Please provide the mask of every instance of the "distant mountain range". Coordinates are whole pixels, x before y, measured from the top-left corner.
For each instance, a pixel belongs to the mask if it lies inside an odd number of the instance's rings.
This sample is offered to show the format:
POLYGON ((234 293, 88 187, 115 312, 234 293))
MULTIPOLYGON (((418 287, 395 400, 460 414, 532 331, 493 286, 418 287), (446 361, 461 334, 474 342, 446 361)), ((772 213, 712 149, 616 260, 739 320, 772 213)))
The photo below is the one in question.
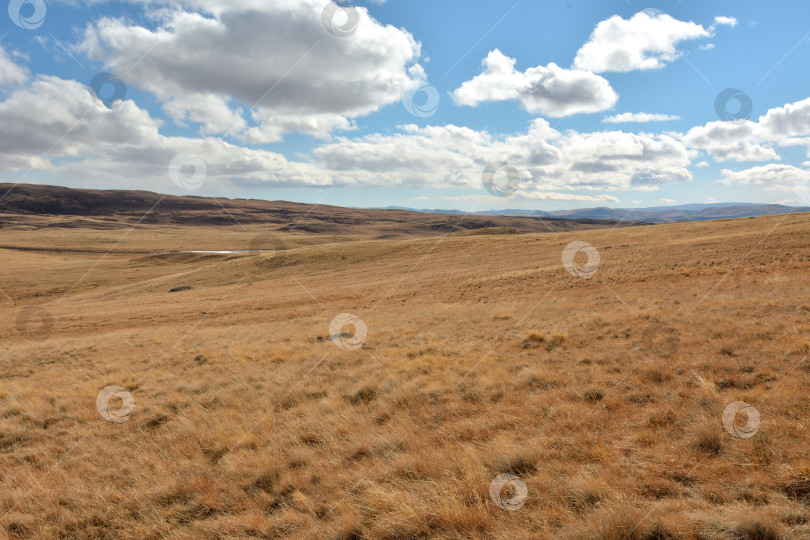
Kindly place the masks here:
POLYGON ((457 210, 425 210, 397 207, 381 208, 346 208, 328 205, 275 201, 163 195, 145 191, 123 190, 94 190, 27 184, 0 184, 0 228, 14 226, 118 228, 134 224, 234 225, 255 225, 286 233, 304 233, 318 235, 341 235, 354 238, 388 238, 438 235, 488 229, 490 233, 520 232, 527 233, 555 232, 621 226, 634 226, 681 221, 750 217, 810 211, 809 207, 736 203, 714 204, 699 204, 631 209, 597 208, 553 211, 509 209, 468 213, 457 210))
POLYGON ((412 208, 393 206, 384 209, 406 210, 434 214, 510 216, 580 219, 619 220, 639 222, 658 223, 751 217, 801 212, 810 212, 810 207, 794 207, 777 204, 733 203, 711 203, 709 204, 685 204, 681 205, 638 208, 614 208, 602 207, 552 211, 517 209, 493 210, 474 212, 466 212, 458 210, 427 209, 423 210, 412 208))
POLYGON ((153 225, 252 226, 259 230, 291 234, 323 235, 356 239, 367 238, 381 239, 431 236, 469 231, 490 234, 559 232, 588 229, 639 226, 642 222, 543 216, 503 215, 454 215, 390 209, 346 208, 336 206, 275 201, 164 195, 147 191, 74 189, 65 187, 23 184, 0 184, 0 228, 86 228, 105 229, 153 225))

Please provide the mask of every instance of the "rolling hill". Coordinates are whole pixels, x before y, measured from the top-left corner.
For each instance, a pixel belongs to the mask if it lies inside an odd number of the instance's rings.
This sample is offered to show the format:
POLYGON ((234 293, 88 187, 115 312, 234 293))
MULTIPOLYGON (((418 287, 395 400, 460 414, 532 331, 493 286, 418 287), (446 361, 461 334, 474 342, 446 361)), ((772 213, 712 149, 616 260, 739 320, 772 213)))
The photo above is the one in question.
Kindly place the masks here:
POLYGON ((279 233, 304 233, 312 235, 344 235, 380 239, 438 235, 458 231, 503 227, 526 233, 559 232, 575 230, 637 225, 608 219, 558 217, 430 214, 416 211, 387 209, 354 209, 328 205, 316 205, 279 201, 210 198, 191 196, 173 196, 144 191, 74 189, 54 186, 0 184, 0 193, 8 193, 0 202, 0 227, 31 226, 33 216, 49 216, 48 227, 105 229, 129 227, 136 225, 260 226, 264 226, 279 233))

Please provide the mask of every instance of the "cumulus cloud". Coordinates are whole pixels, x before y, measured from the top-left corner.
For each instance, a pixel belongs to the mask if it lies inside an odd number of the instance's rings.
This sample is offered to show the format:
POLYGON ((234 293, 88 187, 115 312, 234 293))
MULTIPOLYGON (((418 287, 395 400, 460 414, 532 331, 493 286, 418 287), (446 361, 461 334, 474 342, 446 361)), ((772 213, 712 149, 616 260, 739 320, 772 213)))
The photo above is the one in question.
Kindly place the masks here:
MULTIPOLYGON (((300 161, 289 161, 277 153, 237 146, 213 137, 168 137, 160 134, 161 122, 129 100, 109 110, 81 83, 41 75, 0 102, 0 168, 7 170, 41 169, 64 178, 119 182, 116 186, 171 191, 167 176, 168 163, 181 151, 204 157, 212 184, 239 188, 261 186, 384 186, 481 189, 481 171, 492 161, 507 161, 520 170, 522 197, 540 199, 575 196, 594 197, 610 202, 606 192, 625 190, 656 190, 661 185, 691 181, 690 168, 696 148, 711 152, 718 159, 749 159, 761 151, 763 159, 777 159, 773 145, 807 145, 809 99, 770 110, 755 123, 714 122, 694 128, 685 135, 604 131, 589 133, 554 130, 545 119, 535 119, 525 132, 504 136, 456 125, 427 126, 405 125, 390 134, 338 139, 319 145, 300 161)), ((786 165, 772 164, 739 172, 723 170, 724 183, 768 186, 791 184, 808 172, 786 165)))
POLYGON ((172 158, 179 153, 189 153, 203 157, 208 164, 208 176, 213 179, 239 180, 256 179, 281 181, 299 185, 316 183, 323 178, 314 171, 306 171, 307 164, 291 164, 280 154, 235 146, 216 138, 163 137, 158 131, 161 123, 131 101, 124 101, 116 108, 108 109, 82 84, 52 76, 40 76, 27 87, 14 92, 0 104, 0 169, 11 171, 30 169, 46 170, 58 175, 61 181, 73 179, 103 182, 121 187, 148 189, 164 192, 172 191, 167 171, 172 158))
MULTIPOLYGON (((406 31, 379 23, 358 7, 359 27, 351 36, 339 38, 325 31, 320 16, 326 0, 132 0, 143 5, 150 20, 141 27, 126 19, 102 18, 88 24, 76 49, 156 97, 169 121, 197 129, 200 137, 171 137, 160 134, 163 122, 129 100, 107 109, 81 83, 43 75, 32 78, 20 55, 0 48, 0 83, 9 94, 0 105, 0 168, 9 171, 39 170, 60 181, 93 181, 96 187, 140 188, 172 193, 166 167, 176 154, 187 153, 202 157, 208 165, 208 184, 216 194, 242 195, 254 187, 366 186, 476 189, 482 193, 461 198, 488 198, 481 188, 481 171, 492 161, 506 161, 520 170, 521 182, 516 197, 531 200, 620 202, 612 193, 625 190, 652 191, 663 185, 692 181, 690 166, 707 167, 706 154, 718 161, 778 161, 777 147, 803 145, 810 151, 810 98, 773 109, 751 123, 710 122, 683 133, 628 133, 614 129, 589 133, 554 130, 545 119, 535 119, 524 132, 502 135, 455 125, 402 126, 385 134, 332 138, 292 161, 278 153, 232 144, 219 137, 250 144, 277 141, 292 132, 325 136, 336 130, 351 130, 356 119, 391 104, 426 82, 419 43, 406 31)), ((616 105, 618 96, 600 72, 656 69, 679 57, 681 43, 711 36, 716 26, 735 26, 734 17, 717 17, 709 28, 646 10, 626 20, 616 16, 599 23, 569 69, 551 63, 518 71, 515 60, 494 49, 484 60, 481 73, 460 85, 451 95, 458 106, 476 106, 484 102, 515 101, 528 111, 552 117, 604 111, 616 105)), ((803 169, 775 162, 741 171, 723 169, 721 183, 787 190, 797 183, 809 184, 809 161, 803 169)), ((678 120, 677 116, 639 112, 615 114, 601 120, 607 124, 678 120)))
POLYGON ((564 69, 553 63, 547 65, 530 68, 523 72, 519 71, 515 68, 516 60, 505 55, 497 49, 488 54, 483 62, 484 72, 465 82, 453 92, 454 102, 459 105, 474 106, 484 102, 514 100, 518 100, 529 113, 540 113, 552 117, 562 117, 580 113, 589 113, 602 111, 614 106, 619 97, 605 78, 586 71, 564 69))
POLYGON ((663 114, 639 113, 630 113, 628 112, 606 117, 601 121, 604 123, 639 123, 656 122, 680 120, 679 116, 663 114))
POLYGON ((385 185, 401 182, 411 185, 480 188, 481 172, 488 163, 495 161, 507 161, 521 171, 523 189, 527 192, 544 192, 564 190, 624 190, 629 189, 652 190, 663 184, 690 181, 692 176, 688 169, 690 158, 684 145, 672 136, 624 133, 619 131, 589 133, 557 132, 544 119, 536 119, 525 134, 497 137, 485 132, 457 126, 405 126, 402 133, 383 136, 375 135, 322 145, 313 152, 318 164, 328 169, 352 174, 355 179, 367 176, 385 185))
POLYGON ((655 69, 675 60, 681 55, 676 46, 681 42, 710 36, 710 32, 699 24, 677 20, 668 14, 644 11, 637 13, 627 20, 617 15, 598 23, 587 42, 577 52, 573 67, 597 73, 608 72, 622 72, 655 69))
POLYGON ((772 163, 738 171, 724 169, 721 173, 723 177, 719 182, 726 185, 749 185, 762 186, 768 190, 789 191, 795 191, 797 186, 807 186, 810 181, 810 171, 798 168, 790 165, 772 163))
POLYGON ((687 168, 690 163, 689 152, 681 142, 669 135, 634 134, 616 131, 589 133, 568 132, 561 145, 568 167, 566 176, 572 189, 584 189, 605 188, 657 190, 661 185, 691 181, 693 175, 687 168))
POLYGON ((810 135, 810 97, 803 100, 777 108, 769 109, 764 116, 760 117, 758 122, 771 138, 791 137, 801 135, 810 135))
POLYGON ((275 141, 291 131, 323 136, 335 129, 350 129, 354 119, 398 101, 403 93, 419 83, 409 74, 420 55, 420 46, 407 31, 383 25, 370 17, 366 8, 354 8, 359 18, 357 30, 348 37, 337 37, 327 32, 321 20, 324 0, 284 0, 279 2, 186 0, 183 8, 158 8, 150 14, 159 23, 153 30, 116 18, 103 18, 88 25, 77 49, 94 60, 102 61, 126 81, 155 94, 169 117, 178 122, 200 124, 202 134, 238 134, 253 143, 275 141))
POLYGON ((708 152, 718 161, 778 161, 782 159, 773 148, 774 144, 789 144, 790 138, 810 134, 810 97, 797 102, 769 110, 755 122, 747 121, 742 123, 717 121, 691 128, 682 139, 687 146, 708 152))
POLYGON ((158 137, 158 123, 149 117, 148 113, 139 109, 131 102, 125 102, 114 110, 106 109, 82 84, 52 76, 41 76, 28 87, 16 91, 0 104, 0 123, 3 127, 0 148, 0 168, 13 170, 23 168, 49 168, 48 156, 78 157, 93 151, 99 144, 108 146, 121 145, 141 146, 158 137))
POLYGON ((26 69, 18 65, 4 49, 0 45, 0 85, 18 84, 25 82, 28 78, 28 73, 26 69))
POLYGON ((781 158, 766 141, 765 134, 759 125, 753 122, 747 122, 740 124, 722 121, 715 121, 702 126, 698 126, 690 129, 683 139, 689 147, 707 151, 718 161, 777 161, 781 158))
MULTIPOLYGON (((207 186, 220 193, 230 188, 329 185, 482 189, 481 174, 488 162, 509 161, 522 172, 521 190, 528 198, 550 199, 562 191, 610 191, 632 189, 656 189, 659 184, 690 180, 688 151, 678 140, 666 135, 633 134, 616 131, 591 133, 557 132, 543 119, 536 119, 524 133, 502 136, 455 125, 427 126, 406 125, 390 135, 373 134, 357 138, 340 138, 320 145, 300 161, 289 161, 277 153, 234 145, 214 137, 168 137, 160 134, 161 122, 128 99, 109 110, 82 83, 42 75, 0 103, 0 168, 7 170, 37 169, 47 171, 64 181, 77 180, 99 187, 122 187, 174 192, 166 171, 170 162, 180 152, 199 156, 208 164, 207 186)), ((599 194, 584 194, 605 201, 612 200, 599 194)))

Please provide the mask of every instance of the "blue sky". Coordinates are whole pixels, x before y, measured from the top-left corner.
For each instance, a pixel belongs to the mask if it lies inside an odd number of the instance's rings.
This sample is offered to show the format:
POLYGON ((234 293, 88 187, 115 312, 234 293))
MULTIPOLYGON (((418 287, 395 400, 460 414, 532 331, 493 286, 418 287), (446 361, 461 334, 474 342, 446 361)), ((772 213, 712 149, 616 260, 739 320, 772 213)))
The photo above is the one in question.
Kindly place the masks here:
POLYGON ((810 2, 718 2, 540 1, 470 3, 452 0, 391 0, 338 5, 318 0, 197 0, 132 2, 12 0, 0 27, 0 181, 115 189, 144 189, 166 193, 276 199, 354 206, 483 209, 520 208, 548 210, 595 206, 633 207, 717 201, 810 204, 810 2), (112 97, 113 83, 88 88, 95 76, 112 73, 126 94, 112 97), (484 170, 496 171, 487 187, 484 170))

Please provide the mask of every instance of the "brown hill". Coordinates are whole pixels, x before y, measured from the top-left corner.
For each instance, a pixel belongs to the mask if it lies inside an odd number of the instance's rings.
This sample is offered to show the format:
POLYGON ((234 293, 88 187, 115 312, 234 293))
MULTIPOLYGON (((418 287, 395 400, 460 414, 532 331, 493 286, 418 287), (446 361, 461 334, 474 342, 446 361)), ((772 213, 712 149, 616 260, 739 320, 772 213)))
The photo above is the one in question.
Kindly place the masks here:
POLYGON ((525 233, 560 232, 575 230, 637 225, 613 220, 435 214, 404 210, 372 209, 354 209, 328 205, 241 199, 225 199, 190 196, 174 196, 142 191, 72 189, 53 186, 0 184, 0 193, 8 193, 0 202, 0 226, 43 226, 42 222, 30 219, 35 216, 49 216, 48 227, 104 229, 130 227, 134 225, 174 225, 233 226, 268 225, 271 230, 281 233, 305 233, 311 235, 337 235, 355 238, 393 238, 433 236, 458 231, 498 228, 519 230, 525 233))

